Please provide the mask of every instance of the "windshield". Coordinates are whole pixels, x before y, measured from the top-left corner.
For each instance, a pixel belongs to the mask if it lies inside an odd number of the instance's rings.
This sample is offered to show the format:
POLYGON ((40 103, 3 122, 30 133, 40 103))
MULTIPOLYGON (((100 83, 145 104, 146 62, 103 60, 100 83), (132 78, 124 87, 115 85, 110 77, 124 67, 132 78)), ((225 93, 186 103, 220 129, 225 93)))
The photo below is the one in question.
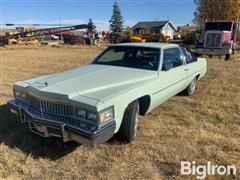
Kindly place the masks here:
POLYGON ((205 29, 206 31, 209 30, 216 30, 227 31, 231 31, 232 27, 232 22, 207 22, 206 25, 205 29))
POLYGON ((160 49, 154 48, 135 47, 129 46, 112 46, 114 47, 110 47, 99 56, 93 63, 94 64, 99 64, 116 66, 120 66, 125 67, 142 69, 149 70, 158 70, 159 61, 160 49))

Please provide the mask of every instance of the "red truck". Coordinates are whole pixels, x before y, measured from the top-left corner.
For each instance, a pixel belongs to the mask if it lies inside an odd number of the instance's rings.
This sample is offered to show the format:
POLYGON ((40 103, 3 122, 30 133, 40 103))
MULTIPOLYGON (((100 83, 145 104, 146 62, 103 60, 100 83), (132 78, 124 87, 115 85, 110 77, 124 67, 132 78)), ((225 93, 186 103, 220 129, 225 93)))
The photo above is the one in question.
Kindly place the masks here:
POLYGON ((197 55, 223 55, 225 56, 225 60, 229 60, 232 54, 234 54, 236 50, 237 40, 236 42, 237 34, 237 33, 239 29, 239 25, 240 24, 235 21, 213 21, 209 22, 206 22, 205 27, 204 34, 204 38, 202 43, 198 43, 197 47, 192 51, 197 55))

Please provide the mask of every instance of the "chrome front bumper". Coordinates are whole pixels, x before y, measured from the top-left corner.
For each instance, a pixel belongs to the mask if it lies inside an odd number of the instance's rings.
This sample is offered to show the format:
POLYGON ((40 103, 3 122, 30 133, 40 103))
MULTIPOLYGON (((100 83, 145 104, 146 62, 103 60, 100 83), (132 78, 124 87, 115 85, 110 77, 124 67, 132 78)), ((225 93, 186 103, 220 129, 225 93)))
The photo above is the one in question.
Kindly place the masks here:
POLYGON ((35 109, 27 104, 19 100, 13 99, 8 102, 11 113, 18 115, 21 123, 27 123, 30 131, 31 131, 44 137, 50 137, 52 136, 62 138, 64 142, 70 141, 74 141, 83 144, 87 144, 95 146, 105 142, 113 137, 116 126, 115 119, 111 120, 107 123, 99 127, 88 123, 66 117, 59 116, 48 114, 44 114, 35 109))
POLYGON ((197 49, 193 49, 192 52, 195 53, 203 55, 223 55, 232 54, 232 49, 228 49, 220 48, 222 49, 212 48, 195 48, 197 49))

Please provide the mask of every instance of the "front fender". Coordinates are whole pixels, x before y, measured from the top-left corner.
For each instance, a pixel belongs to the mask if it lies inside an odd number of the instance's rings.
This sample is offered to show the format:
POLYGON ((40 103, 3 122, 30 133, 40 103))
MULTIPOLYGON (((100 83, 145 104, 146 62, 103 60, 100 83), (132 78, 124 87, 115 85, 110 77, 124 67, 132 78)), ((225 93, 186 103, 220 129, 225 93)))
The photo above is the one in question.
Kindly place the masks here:
POLYGON ((113 98, 106 103, 107 102, 103 103, 107 106, 110 106, 112 103, 114 106, 115 114, 116 126, 115 133, 118 132, 119 129, 121 125, 123 117, 125 110, 131 102, 132 102, 144 96, 150 96, 151 99, 151 95, 146 93, 142 93, 141 91, 135 90, 133 91, 131 91, 126 94, 126 93, 119 95, 113 98))

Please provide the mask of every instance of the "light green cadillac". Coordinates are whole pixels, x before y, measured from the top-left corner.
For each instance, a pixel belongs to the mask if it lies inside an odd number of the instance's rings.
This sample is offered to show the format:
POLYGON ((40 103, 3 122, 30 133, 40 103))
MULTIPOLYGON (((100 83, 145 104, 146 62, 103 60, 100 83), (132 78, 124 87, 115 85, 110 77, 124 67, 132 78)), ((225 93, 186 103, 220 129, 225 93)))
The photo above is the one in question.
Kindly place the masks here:
POLYGON ((189 96, 194 93, 196 85, 196 81, 200 80, 206 73, 206 60, 202 58, 193 58, 186 49, 174 44, 156 43, 124 43, 110 46, 98 56, 88 65, 64 72, 49 75, 36 78, 15 83, 13 87, 14 98, 8 102, 11 112, 18 115, 22 123, 27 123, 31 131, 44 137, 48 137, 52 136, 62 138, 64 142, 69 141, 74 141, 85 144, 97 145, 109 140, 115 133, 125 142, 131 142, 135 137, 137 132, 138 120, 139 115, 144 116, 165 101, 175 95, 181 92, 189 96))

